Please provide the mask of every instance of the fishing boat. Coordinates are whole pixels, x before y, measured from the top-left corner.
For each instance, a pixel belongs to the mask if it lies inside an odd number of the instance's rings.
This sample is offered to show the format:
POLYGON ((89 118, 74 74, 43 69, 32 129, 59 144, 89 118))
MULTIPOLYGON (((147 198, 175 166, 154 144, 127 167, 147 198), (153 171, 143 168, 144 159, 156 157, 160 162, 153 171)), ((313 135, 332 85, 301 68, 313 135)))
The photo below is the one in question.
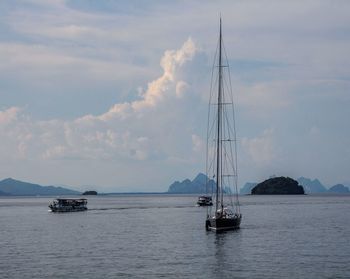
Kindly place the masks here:
POLYGON ((83 211, 87 210, 87 199, 81 198, 82 199, 64 198, 58 198, 49 203, 49 208, 50 208, 52 212, 70 212, 83 211))
POLYGON ((223 42, 221 17, 220 22, 219 38, 215 55, 212 73, 212 79, 210 91, 208 115, 206 169, 208 184, 210 179, 216 181, 212 187, 213 205, 207 208, 207 217, 205 225, 207 230, 216 231, 222 231, 238 229, 240 226, 242 218, 240 211, 238 196, 238 189, 236 133, 233 96, 228 61, 223 42))
POLYGON ((201 196, 199 197, 198 198, 197 205, 202 206, 211 206, 213 205, 212 201, 212 197, 210 196, 201 196))

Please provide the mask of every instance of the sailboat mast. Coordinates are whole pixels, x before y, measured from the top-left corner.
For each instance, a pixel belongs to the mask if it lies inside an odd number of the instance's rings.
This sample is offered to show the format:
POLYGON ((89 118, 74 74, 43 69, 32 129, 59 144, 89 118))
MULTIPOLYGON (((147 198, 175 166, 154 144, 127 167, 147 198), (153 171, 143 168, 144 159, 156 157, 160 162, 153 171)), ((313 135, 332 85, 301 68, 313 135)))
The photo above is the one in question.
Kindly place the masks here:
POLYGON ((221 17, 220 19, 220 25, 219 46, 219 72, 218 93, 218 112, 217 133, 217 158, 216 185, 216 211, 218 210, 219 204, 219 194, 220 196, 221 208, 223 205, 222 185, 221 162, 222 153, 221 143, 222 145, 221 136, 221 128, 222 106, 222 36, 221 17))
POLYGON ((236 167, 237 163, 236 136, 234 118, 234 108, 228 60, 226 54, 223 40, 222 27, 222 20, 220 15, 219 41, 217 43, 214 59, 212 73, 212 82, 210 88, 209 108, 208 115, 207 146, 207 172, 214 175, 216 190, 213 196, 215 204, 207 212, 207 217, 205 225, 206 230, 212 230, 216 232, 237 229, 240 227, 242 216, 239 211, 238 205, 237 186, 237 174, 236 167), (235 188, 237 202, 235 207, 232 197, 231 184, 234 184, 235 188), (210 154, 210 160, 208 166, 208 154, 210 154), (215 106, 211 110, 211 105, 217 105, 217 109, 215 106))

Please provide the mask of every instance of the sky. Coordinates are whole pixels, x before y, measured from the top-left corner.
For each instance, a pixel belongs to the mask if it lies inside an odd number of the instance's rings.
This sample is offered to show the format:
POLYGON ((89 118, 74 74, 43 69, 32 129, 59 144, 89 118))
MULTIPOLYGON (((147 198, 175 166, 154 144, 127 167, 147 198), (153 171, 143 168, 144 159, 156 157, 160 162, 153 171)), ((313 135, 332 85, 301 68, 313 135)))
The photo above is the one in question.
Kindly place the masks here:
POLYGON ((102 192, 165 191, 174 180, 192 179, 200 172, 205 172, 206 124, 211 70, 218 37, 219 16, 222 16, 224 42, 230 65, 235 104, 238 147, 238 173, 240 187, 246 182, 260 182, 272 175, 317 178, 328 187, 341 182, 350 185, 350 16, 350 1, 279 1, 275 0, 239 1, 197 1, 29 0, 5 0, 0 2, 0 179, 10 177, 43 185, 65 185, 78 190, 94 189, 102 192))

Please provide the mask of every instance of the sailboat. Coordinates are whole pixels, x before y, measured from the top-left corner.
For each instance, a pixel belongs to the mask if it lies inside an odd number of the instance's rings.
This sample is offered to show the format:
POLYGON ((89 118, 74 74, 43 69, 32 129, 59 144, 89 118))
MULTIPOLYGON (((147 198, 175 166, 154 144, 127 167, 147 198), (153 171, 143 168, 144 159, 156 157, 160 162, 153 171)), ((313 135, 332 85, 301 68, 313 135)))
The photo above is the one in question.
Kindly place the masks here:
POLYGON ((239 229, 242 217, 238 197, 238 188, 236 134, 234 107, 232 89, 228 61, 223 42, 221 17, 220 19, 220 29, 217 49, 215 54, 210 92, 208 115, 207 141, 206 171, 208 180, 213 179, 212 187, 213 205, 207 208, 206 230, 221 231, 239 229))

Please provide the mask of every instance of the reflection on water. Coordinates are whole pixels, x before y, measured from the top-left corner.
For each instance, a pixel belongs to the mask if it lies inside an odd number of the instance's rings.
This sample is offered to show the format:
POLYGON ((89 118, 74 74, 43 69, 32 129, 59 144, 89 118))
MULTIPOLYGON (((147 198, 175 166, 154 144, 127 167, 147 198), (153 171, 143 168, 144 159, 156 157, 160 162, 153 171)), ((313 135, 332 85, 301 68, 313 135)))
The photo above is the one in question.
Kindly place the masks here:
POLYGON ((215 262, 212 275, 213 277, 217 276, 219 278, 227 278, 231 274, 232 276, 242 271, 239 267, 239 262, 243 255, 242 255, 240 247, 241 247, 241 239, 242 229, 237 230, 220 232, 215 233, 214 240, 215 262))

